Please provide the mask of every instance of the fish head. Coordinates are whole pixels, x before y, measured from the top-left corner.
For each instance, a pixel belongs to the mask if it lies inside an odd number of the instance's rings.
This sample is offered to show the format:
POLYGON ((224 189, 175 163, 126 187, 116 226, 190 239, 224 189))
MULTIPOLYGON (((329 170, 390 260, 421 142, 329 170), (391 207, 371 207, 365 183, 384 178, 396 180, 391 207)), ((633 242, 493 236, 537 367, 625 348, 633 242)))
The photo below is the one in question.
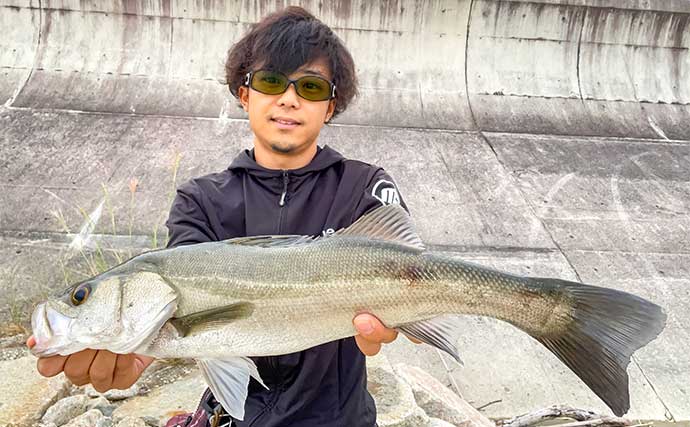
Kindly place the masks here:
POLYGON ((142 348, 153 339, 164 323, 173 316, 176 308, 176 292, 160 275, 150 272, 138 272, 133 274, 113 275, 105 274, 76 284, 57 294, 36 307, 32 315, 32 329, 37 344, 30 350, 38 357, 46 357, 54 355, 67 355, 86 349, 106 349, 116 353, 127 354, 142 348))

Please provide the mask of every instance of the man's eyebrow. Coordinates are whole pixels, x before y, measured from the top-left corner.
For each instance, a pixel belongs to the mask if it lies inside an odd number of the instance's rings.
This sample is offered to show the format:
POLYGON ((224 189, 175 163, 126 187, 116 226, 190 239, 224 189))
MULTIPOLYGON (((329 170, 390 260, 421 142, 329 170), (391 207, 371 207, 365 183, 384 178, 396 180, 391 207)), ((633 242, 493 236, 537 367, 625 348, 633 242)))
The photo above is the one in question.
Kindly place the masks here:
POLYGON ((305 74, 312 74, 320 76, 324 78, 325 79, 327 79, 327 77, 319 71, 310 69, 304 69, 299 71, 305 74))

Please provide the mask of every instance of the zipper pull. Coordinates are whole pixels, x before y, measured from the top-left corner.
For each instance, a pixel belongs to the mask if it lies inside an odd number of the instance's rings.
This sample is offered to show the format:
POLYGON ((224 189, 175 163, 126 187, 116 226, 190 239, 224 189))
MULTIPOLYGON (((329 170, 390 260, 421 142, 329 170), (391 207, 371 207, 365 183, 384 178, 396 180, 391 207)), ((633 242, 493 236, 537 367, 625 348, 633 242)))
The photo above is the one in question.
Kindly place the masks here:
POLYGON ((281 206, 281 207, 285 205, 285 201, 288 188, 288 180, 289 180, 288 176, 288 172, 285 170, 283 170, 283 191, 279 202, 279 206, 281 206))

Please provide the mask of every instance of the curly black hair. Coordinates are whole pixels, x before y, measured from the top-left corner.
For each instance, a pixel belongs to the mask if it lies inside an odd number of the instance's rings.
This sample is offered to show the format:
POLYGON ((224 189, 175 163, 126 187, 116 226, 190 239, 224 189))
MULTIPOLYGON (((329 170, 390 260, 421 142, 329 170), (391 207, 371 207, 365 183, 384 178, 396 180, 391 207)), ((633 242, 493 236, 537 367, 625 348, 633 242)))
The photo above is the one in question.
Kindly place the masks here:
POLYGON ((339 38, 329 27, 303 8, 291 6, 268 15, 252 26, 249 32, 230 48, 225 65, 226 79, 230 92, 238 98, 239 87, 243 85, 246 73, 261 68, 278 71, 289 75, 304 65, 320 59, 325 59, 330 68, 333 82, 336 86, 336 104, 333 117, 344 111, 357 93, 357 83, 354 62, 349 52, 339 38))

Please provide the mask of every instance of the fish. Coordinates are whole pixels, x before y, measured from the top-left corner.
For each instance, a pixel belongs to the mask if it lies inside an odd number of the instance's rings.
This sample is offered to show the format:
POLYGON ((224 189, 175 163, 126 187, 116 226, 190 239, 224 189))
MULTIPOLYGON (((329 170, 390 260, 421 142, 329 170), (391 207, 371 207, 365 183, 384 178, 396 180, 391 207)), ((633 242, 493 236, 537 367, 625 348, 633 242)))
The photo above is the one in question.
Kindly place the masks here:
POLYGON ((122 354, 135 353, 161 358, 195 358, 209 387, 228 413, 237 420, 243 419, 247 389, 251 376, 264 385, 251 357, 288 354, 357 334, 352 321, 358 313, 372 313, 386 325, 445 352, 460 361, 456 344, 462 333, 462 315, 488 316, 511 324, 541 343, 564 363, 619 417, 630 408, 627 368, 633 353, 656 338, 666 325, 666 315, 662 307, 642 298, 623 291, 559 279, 519 276, 460 260, 447 253, 428 250, 416 232, 410 216, 400 205, 387 205, 374 209, 349 226, 327 236, 280 235, 243 237, 145 252, 94 277, 75 284, 35 307, 31 322, 36 343, 31 351, 35 356, 67 355, 86 349, 103 349, 122 354))

